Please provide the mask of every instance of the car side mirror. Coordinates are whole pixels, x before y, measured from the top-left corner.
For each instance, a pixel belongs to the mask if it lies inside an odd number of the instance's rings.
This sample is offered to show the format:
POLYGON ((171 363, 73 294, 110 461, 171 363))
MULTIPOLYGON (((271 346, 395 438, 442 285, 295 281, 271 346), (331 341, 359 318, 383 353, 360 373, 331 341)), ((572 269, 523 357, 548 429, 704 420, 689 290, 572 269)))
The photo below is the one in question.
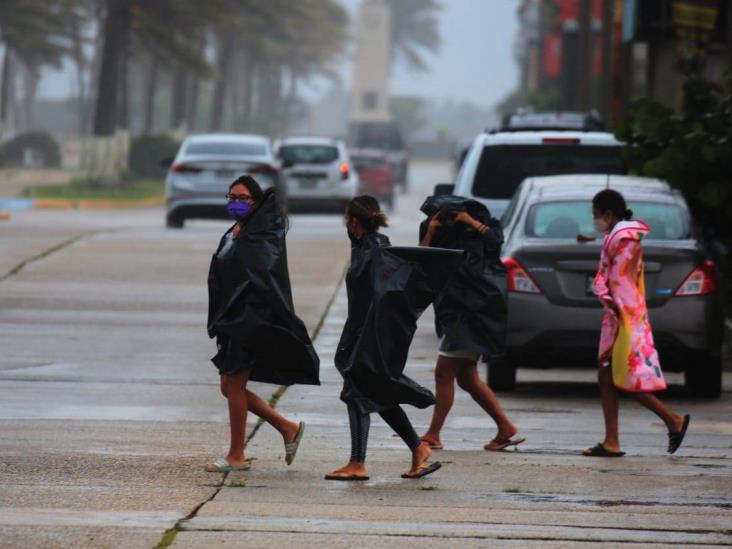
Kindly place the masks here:
POLYGON ((160 159, 159 165, 163 168, 171 168, 169 167, 173 164, 174 158, 175 157, 167 157, 161 160, 160 159))
POLYGON ((453 194, 455 185, 451 183, 443 183, 435 185, 433 192, 433 196, 449 195, 453 194))
POLYGON ((582 234, 578 234, 576 238, 577 242, 580 243, 594 242, 596 239, 594 236, 582 234))

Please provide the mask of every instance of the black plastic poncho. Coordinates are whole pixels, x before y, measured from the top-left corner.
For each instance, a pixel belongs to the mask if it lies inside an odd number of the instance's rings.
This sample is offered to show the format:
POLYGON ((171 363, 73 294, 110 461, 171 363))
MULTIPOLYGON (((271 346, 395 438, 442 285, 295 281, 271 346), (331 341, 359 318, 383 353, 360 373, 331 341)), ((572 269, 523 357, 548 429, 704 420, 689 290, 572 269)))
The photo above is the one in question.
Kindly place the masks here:
POLYGON ((422 409, 435 403, 434 394, 403 374, 418 318, 443 287, 451 273, 458 266, 461 254, 451 250, 390 247, 388 238, 378 233, 369 233, 354 243, 346 279, 348 298, 348 315, 335 357, 335 365, 345 380, 341 400, 358 407, 361 412, 368 413, 384 410, 399 404, 410 404, 422 409))
POLYGON ((212 360, 222 374, 231 374, 242 369, 252 369, 249 380, 283 385, 300 384, 319 385, 319 360, 303 322, 295 315, 288 270, 285 238, 286 234, 286 222, 276 203, 275 197, 271 194, 254 213, 236 239, 230 240, 231 229, 223 236, 211 263, 208 280, 209 298, 208 331, 210 337, 216 337, 219 352, 212 360))
MULTIPOLYGON (((499 357, 504 353, 507 313, 506 290, 506 271, 500 259, 503 236, 499 221, 491 217, 487 208, 477 201, 450 195, 427 197, 420 210, 428 216, 439 215, 446 219, 451 218, 453 212, 466 211, 477 220, 491 228, 483 234, 462 223, 445 224, 436 231, 430 246, 461 250, 465 251, 462 263, 438 297, 434 300, 435 320, 437 335, 445 338, 441 348, 446 351, 465 351, 480 355, 487 359, 499 357)), ((429 218, 420 225, 420 241, 424 236, 429 222, 429 218)))

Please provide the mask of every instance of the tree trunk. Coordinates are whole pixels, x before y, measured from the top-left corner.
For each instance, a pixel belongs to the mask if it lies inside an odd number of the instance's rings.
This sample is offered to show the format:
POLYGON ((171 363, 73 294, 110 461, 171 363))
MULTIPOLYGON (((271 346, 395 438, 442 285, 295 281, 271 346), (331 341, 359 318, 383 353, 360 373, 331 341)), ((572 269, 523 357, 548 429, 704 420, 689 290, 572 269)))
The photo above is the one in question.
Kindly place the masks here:
POLYGON ((254 97, 254 84, 256 68, 251 56, 248 55, 244 64, 244 68, 242 88, 242 111, 241 122, 245 131, 248 131, 252 124, 252 109, 254 97))
POLYGON ((124 59, 123 52, 130 32, 132 16, 130 3, 125 0, 106 0, 107 12, 103 27, 104 40, 95 109, 94 124, 94 136, 106 136, 114 134, 115 129, 119 119, 119 93, 120 61, 124 59))
POLYGON ((157 55, 153 55, 150 61, 149 71, 147 81, 147 88, 145 92, 145 113, 143 133, 148 134, 154 129, 154 107, 157 88, 159 69, 159 58, 157 55))
POLYGON ((72 39, 72 54, 76 67, 77 106, 78 112, 78 129, 80 137, 84 135, 86 131, 86 87, 84 75, 87 67, 86 58, 83 51, 82 36, 80 25, 76 19, 74 19, 71 33, 72 39))
POLYGON ((184 68, 179 66, 175 70, 172 83, 171 106, 171 113, 170 126, 173 131, 178 130, 186 120, 187 93, 188 91, 188 79, 187 72, 184 68))
POLYGON ((23 86, 24 94, 22 100, 23 128, 25 132, 33 129, 33 118, 35 102, 39 78, 38 70, 36 68, 24 67, 23 74, 23 86))
POLYGON ((227 82, 228 70, 233 50, 233 35, 230 33, 226 33, 219 45, 217 53, 217 71, 215 85, 212 100, 209 130, 214 131, 221 129, 227 82))
POLYGON ((12 65, 13 61, 12 48, 6 46, 3 58, 2 73, 0 83, 0 130, 9 121, 9 106, 12 86, 14 82, 12 65))
POLYGON ((194 131, 197 126, 198 107, 199 95, 199 78, 195 76, 190 79, 189 103, 188 101, 186 116, 188 131, 194 131))

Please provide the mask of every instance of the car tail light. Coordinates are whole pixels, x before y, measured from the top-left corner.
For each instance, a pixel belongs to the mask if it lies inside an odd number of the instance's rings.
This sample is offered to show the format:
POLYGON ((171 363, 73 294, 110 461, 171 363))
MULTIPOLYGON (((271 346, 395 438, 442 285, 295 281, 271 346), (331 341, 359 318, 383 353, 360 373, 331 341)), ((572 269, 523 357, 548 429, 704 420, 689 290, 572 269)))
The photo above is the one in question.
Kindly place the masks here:
POLYGON ((541 294, 539 287, 518 261, 512 258, 504 258, 503 263, 507 270, 507 291, 521 293, 541 294))
POLYGON ((176 173, 199 173, 203 171, 202 168, 186 164, 181 163, 179 164, 173 164, 170 169, 176 173))
POLYGON ((274 175, 278 173, 278 169, 274 166, 269 164, 260 164, 255 166, 248 170, 248 174, 259 174, 274 175))
POLYGON ((350 170, 349 164, 344 162, 339 165, 339 170, 341 177, 342 180, 347 180, 349 176, 350 170))
POLYGON ((712 293, 716 290, 717 284, 717 275, 714 262, 710 260, 706 260, 702 265, 694 269, 687 277, 681 285, 675 292, 674 296, 694 296, 707 295, 712 293))
POLYGON ((568 145, 573 144, 578 144, 582 141, 578 138, 561 138, 555 137, 553 138, 543 138, 542 141, 545 144, 564 144, 568 145))

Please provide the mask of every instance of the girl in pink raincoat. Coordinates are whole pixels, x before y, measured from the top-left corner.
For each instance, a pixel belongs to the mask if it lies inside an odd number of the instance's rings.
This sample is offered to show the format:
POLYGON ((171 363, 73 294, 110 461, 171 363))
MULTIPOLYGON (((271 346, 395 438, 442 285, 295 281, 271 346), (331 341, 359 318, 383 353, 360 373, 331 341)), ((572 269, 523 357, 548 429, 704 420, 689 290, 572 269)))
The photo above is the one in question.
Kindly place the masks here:
POLYGON ((594 290, 604 307, 598 357, 600 394, 605 424, 605 440, 594 447, 582 451, 585 456, 619 457, 625 454, 620 449, 618 430, 619 391, 627 393, 662 419, 667 426, 669 439, 668 452, 673 454, 682 443, 691 416, 676 414, 651 393, 666 389, 666 383, 661 370, 648 316, 645 297, 643 255, 641 241, 652 229, 643 221, 631 219, 632 213, 627 207, 623 196, 615 190, 607 189, 596 194, 593 200, 593 214, 595 230, 605 234, 598 272, 594 281, 594 290))

